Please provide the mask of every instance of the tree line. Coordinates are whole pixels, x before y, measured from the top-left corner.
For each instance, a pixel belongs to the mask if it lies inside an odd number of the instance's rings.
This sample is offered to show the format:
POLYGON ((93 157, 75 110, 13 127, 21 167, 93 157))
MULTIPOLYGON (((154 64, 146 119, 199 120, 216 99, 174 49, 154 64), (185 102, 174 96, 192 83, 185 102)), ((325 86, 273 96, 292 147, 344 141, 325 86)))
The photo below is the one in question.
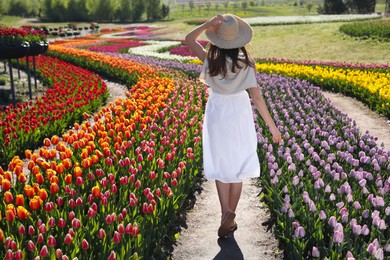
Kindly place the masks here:
POLYGON ((25 17, 38 17, 43 21, 51 21, 55 22, 74 21, 119 22, 131 21, 134 22, 145 20, 159 20, 168 16, 170 7, 160 2, 162 0, 0 0, 0 14, 4 14, 25 17))

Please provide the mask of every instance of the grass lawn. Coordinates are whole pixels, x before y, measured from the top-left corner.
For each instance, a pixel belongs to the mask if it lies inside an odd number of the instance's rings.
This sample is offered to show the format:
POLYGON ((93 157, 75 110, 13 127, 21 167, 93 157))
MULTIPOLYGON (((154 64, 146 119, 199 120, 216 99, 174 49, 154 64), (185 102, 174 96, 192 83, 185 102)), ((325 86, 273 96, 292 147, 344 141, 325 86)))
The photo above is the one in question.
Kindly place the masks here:
MULTIPOLYGON (((281 58, 299 60, 334 61, 360 63, 370 63, 385 64, 389 63, 390 51, 390 42, 378 42, 370 40, 359 40, 348 36, 338 31, 341 23, 318 23, 316 24, 288 25, 270 26, 253 26, 254 38, 252 42, 252 55, 257 58, 281 58)), ((159 24, 166 26, 167 33, 161 37, 182 40, 187 32, 195 27, 192 25, 188 25, 180 21, 172 21, 159 24)), ((203 34, 200 39, 206 40, 203 34)))

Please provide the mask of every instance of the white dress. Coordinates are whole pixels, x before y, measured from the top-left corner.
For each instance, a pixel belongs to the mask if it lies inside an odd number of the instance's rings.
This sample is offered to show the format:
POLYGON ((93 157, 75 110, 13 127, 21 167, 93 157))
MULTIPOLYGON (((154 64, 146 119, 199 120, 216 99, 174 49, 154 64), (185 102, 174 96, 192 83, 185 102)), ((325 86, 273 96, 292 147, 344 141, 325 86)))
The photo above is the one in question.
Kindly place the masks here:
POLYGON ((254 178, 260 176, 260 168, 257 150, 257 140, 252 109, 248 93, 245 89, 257 87, 254 69, 249 67, 245 69, 242 69, 235 73, 228 73, 227 78, 215 77, 210 77, 207 72, 208 64, 205 60, 200 79, 209 86, 209 96, 206 107, 203 125, 203 149, 204 171, 206 179, 211 180, 218 180, 225 183, 236 183, 241 182, 246 178, 254 178))

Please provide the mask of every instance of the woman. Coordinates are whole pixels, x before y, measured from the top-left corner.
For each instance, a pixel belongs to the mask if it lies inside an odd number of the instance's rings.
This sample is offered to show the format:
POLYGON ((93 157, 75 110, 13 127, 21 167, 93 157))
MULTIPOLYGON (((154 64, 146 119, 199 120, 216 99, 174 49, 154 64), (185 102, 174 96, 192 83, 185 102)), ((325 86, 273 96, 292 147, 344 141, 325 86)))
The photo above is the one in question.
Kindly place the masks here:
POLYGON ((200 78, 204 82, 209 86, 210 92, 206 107, 203 128, 203 147, 204 173, 207 180, 215 180, 222 212, 221 225, 218 230, 218 237, 225 237, 238 228, 235 219, 235 212, 242 190, 242 181, 246 178, 260 177, 260 167, 257 152, 257 140, 251 103, 248 95, 248 91, 253 103, 260 114, 267 124, 275 142, 281 141, 281 135, 279 131, 271 117, 263 98, 255 76, 256 71, 254 61, 249 56, 245 47, 252 39, 253 33, 251 26, 235 15, 227 14, 216 16, 194 29, 186 35, 185 39, 190 49, 204 62, 200 78), (196 41, 203 31, 210 41, 208 52, 196 41))

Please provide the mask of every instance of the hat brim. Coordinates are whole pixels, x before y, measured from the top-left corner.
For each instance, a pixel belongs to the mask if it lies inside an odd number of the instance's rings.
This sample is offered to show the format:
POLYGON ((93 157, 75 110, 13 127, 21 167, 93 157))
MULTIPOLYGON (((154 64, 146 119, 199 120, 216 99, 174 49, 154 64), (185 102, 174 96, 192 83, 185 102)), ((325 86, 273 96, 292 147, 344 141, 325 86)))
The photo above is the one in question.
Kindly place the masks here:
POLYGON ((212 28, 208 28, 205 32, 206 37, 210 40, 211 44, 212 44, 222 49, 231 49, 240 48, 248 44, 252 39, 253 35, 253 31, 250 25, 239 17, 234 15, 230 15, 233 16, 236 20, 238 25, 239 31, 239 37, 233 40, 227 40, 221 39, 216 35, 216 31, 212 28))

